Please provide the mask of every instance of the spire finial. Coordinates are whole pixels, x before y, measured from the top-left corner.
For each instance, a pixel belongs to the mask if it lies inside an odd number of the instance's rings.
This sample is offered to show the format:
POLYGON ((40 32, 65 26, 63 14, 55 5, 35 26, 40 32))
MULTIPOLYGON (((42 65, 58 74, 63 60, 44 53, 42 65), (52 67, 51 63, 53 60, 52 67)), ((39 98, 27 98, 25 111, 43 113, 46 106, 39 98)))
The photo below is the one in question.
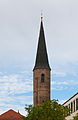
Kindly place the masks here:
POLYGON ((43 18, 43 14, 41 10, 41 22, 43 18))

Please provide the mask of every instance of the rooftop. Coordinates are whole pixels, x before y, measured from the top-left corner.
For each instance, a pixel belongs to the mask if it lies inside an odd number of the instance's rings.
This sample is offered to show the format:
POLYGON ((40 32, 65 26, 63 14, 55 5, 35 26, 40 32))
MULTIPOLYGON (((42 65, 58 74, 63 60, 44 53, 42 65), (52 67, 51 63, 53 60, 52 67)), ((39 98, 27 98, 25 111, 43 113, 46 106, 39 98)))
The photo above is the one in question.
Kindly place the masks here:
POLYGON ((14 111, 14 110, 11 109, 6 112, 0 115, 0 120, 22 120, 22 117, 25 117, 19 113, 14 111))

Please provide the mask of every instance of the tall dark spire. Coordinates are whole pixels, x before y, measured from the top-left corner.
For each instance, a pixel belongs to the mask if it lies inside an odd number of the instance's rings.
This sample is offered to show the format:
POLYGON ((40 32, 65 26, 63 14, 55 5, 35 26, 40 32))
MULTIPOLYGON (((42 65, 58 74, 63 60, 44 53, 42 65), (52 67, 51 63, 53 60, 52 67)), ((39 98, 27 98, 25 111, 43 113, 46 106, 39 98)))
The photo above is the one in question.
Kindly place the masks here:
POLYGON ((34 69, 43 68, 51 69, 50 68, 48 60, 47 50, 46 47, 45 38, 43 26, 43 20, 42 22, 43 17, 41 15, 41 22, 40 31, 38 45, 37 52, 35 65, 34 69))

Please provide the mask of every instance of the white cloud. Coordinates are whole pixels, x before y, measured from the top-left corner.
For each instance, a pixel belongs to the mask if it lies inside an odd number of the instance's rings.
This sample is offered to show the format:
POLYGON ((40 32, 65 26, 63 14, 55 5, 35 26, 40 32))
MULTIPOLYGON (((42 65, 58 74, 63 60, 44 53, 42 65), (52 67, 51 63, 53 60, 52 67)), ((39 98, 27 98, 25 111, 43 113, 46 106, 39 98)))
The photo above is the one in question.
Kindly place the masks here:
POLYGON ((53 81, 52 84, 55 85, 68 85, 70 83, 67 81, 60 81, 56 82, 58 81, 53 81))
POLYGON ((58 103, 62 105, 65 101, 68 101, 66 100, 59 100, 58 103))
POLYGON ((54 91, 61 91, 67 89, 67 87, 63 86, 53 86, 52 89, 54 91))
POLYGON ((12 109, 16 111, 18 111, 19 110, 21 114, 26 115, 25 106, 25 104, 32 104, 32 96, 9 96, 9 98, 6 94, 5 96, 1 97, 0 102, 0 114, 4 113, 5 112, 10 109, 12 109))
POLYGON ((15 105, 9 104, 11 105, 7 104, 8 105, 4 104, 5 107, 1 108, 0 109, 0 114, 2 114, 6 112, 11 109, 12 109, 17 112, 18 112, 19 109, 20 114, 24 115, 25 117, 27 113, 25 110, 25 106, 15 105))
POLYGON ((4 73, 0 72, 0 76, 1 75, 4 73))
MULTIPOLYGON (((10 98, 12 97, 7 97, 7 98, 6 102, 3 98, 4 101, 1 102, 0 100, 0 107, 3 112, 9 110, 10 109, 14 109, 12 110, 18 111, 19 110, 21 114, 26 115, 25 106, 25 104, 32 104, 32 96, 25 96, 27 97, 23 96, 16 97, 18 96, 14 97, 10 98), (1 108, 1 106, 2 106, 2 107, 1 108)), ((2 114, 1 110, 0 113, 1 114, 2 114)))
POLYGON ((1 94, 5 93, 6 95, 6 93, 8 94, 12 94, 25 93, 23 92, 27 93, 25 92, 31 92, 32 90, 32 80, 31 80, 27 78, 23 78, 23 76, 15 74, 16 75, 2 76, 0 78, 0 92, 1 94))
POLYGON ((65 77, 66 75, 66 73, 65 72, 55 71, 53 69, 53 75, 59 77, 65 77))
POLYGON ((21 114, 25 115, 26 113, 24 108, 25 106, 25 104, 32 104, 33 98, 32 100, 32 96, 26 95, 26 93, 31 92, 32 92, 32 80, 28 78, 30 77, 26 75, 28 74, 17 74, 5 75, 5 74, 2 76, 0 76, 0 114, 1 114, 6 111, 10 109, 13 109, 18 111, 19 108, 19 110, 21 113, 21 114))
POLYGON ((72 86, 76 85, 77 86, 78 85, 78 81, 74 80, 68 80, 64 81, 60 80, 61 81, 52 81, 51 84, 54 88, 55 89, 59 88, 57 89, 61 90, 59 89, 68 89, 69 87, 70 85, 70 88, 72 84, 72 86))

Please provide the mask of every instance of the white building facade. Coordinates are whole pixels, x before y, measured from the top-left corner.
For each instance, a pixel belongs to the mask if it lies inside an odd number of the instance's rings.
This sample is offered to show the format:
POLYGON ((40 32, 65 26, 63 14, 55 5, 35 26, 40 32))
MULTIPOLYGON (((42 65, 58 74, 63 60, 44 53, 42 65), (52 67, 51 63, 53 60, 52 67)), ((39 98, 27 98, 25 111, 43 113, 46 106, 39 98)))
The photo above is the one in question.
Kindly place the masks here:
POLYGON ((78 112, 78 93, 76 93, 76 94, 64 103, 63 105, 68 107, 69 109, 70 107, 70 116, 69 116, 65 119, 68 120, 72 119, 73 120, 73 116, 75 116, 78 112))

